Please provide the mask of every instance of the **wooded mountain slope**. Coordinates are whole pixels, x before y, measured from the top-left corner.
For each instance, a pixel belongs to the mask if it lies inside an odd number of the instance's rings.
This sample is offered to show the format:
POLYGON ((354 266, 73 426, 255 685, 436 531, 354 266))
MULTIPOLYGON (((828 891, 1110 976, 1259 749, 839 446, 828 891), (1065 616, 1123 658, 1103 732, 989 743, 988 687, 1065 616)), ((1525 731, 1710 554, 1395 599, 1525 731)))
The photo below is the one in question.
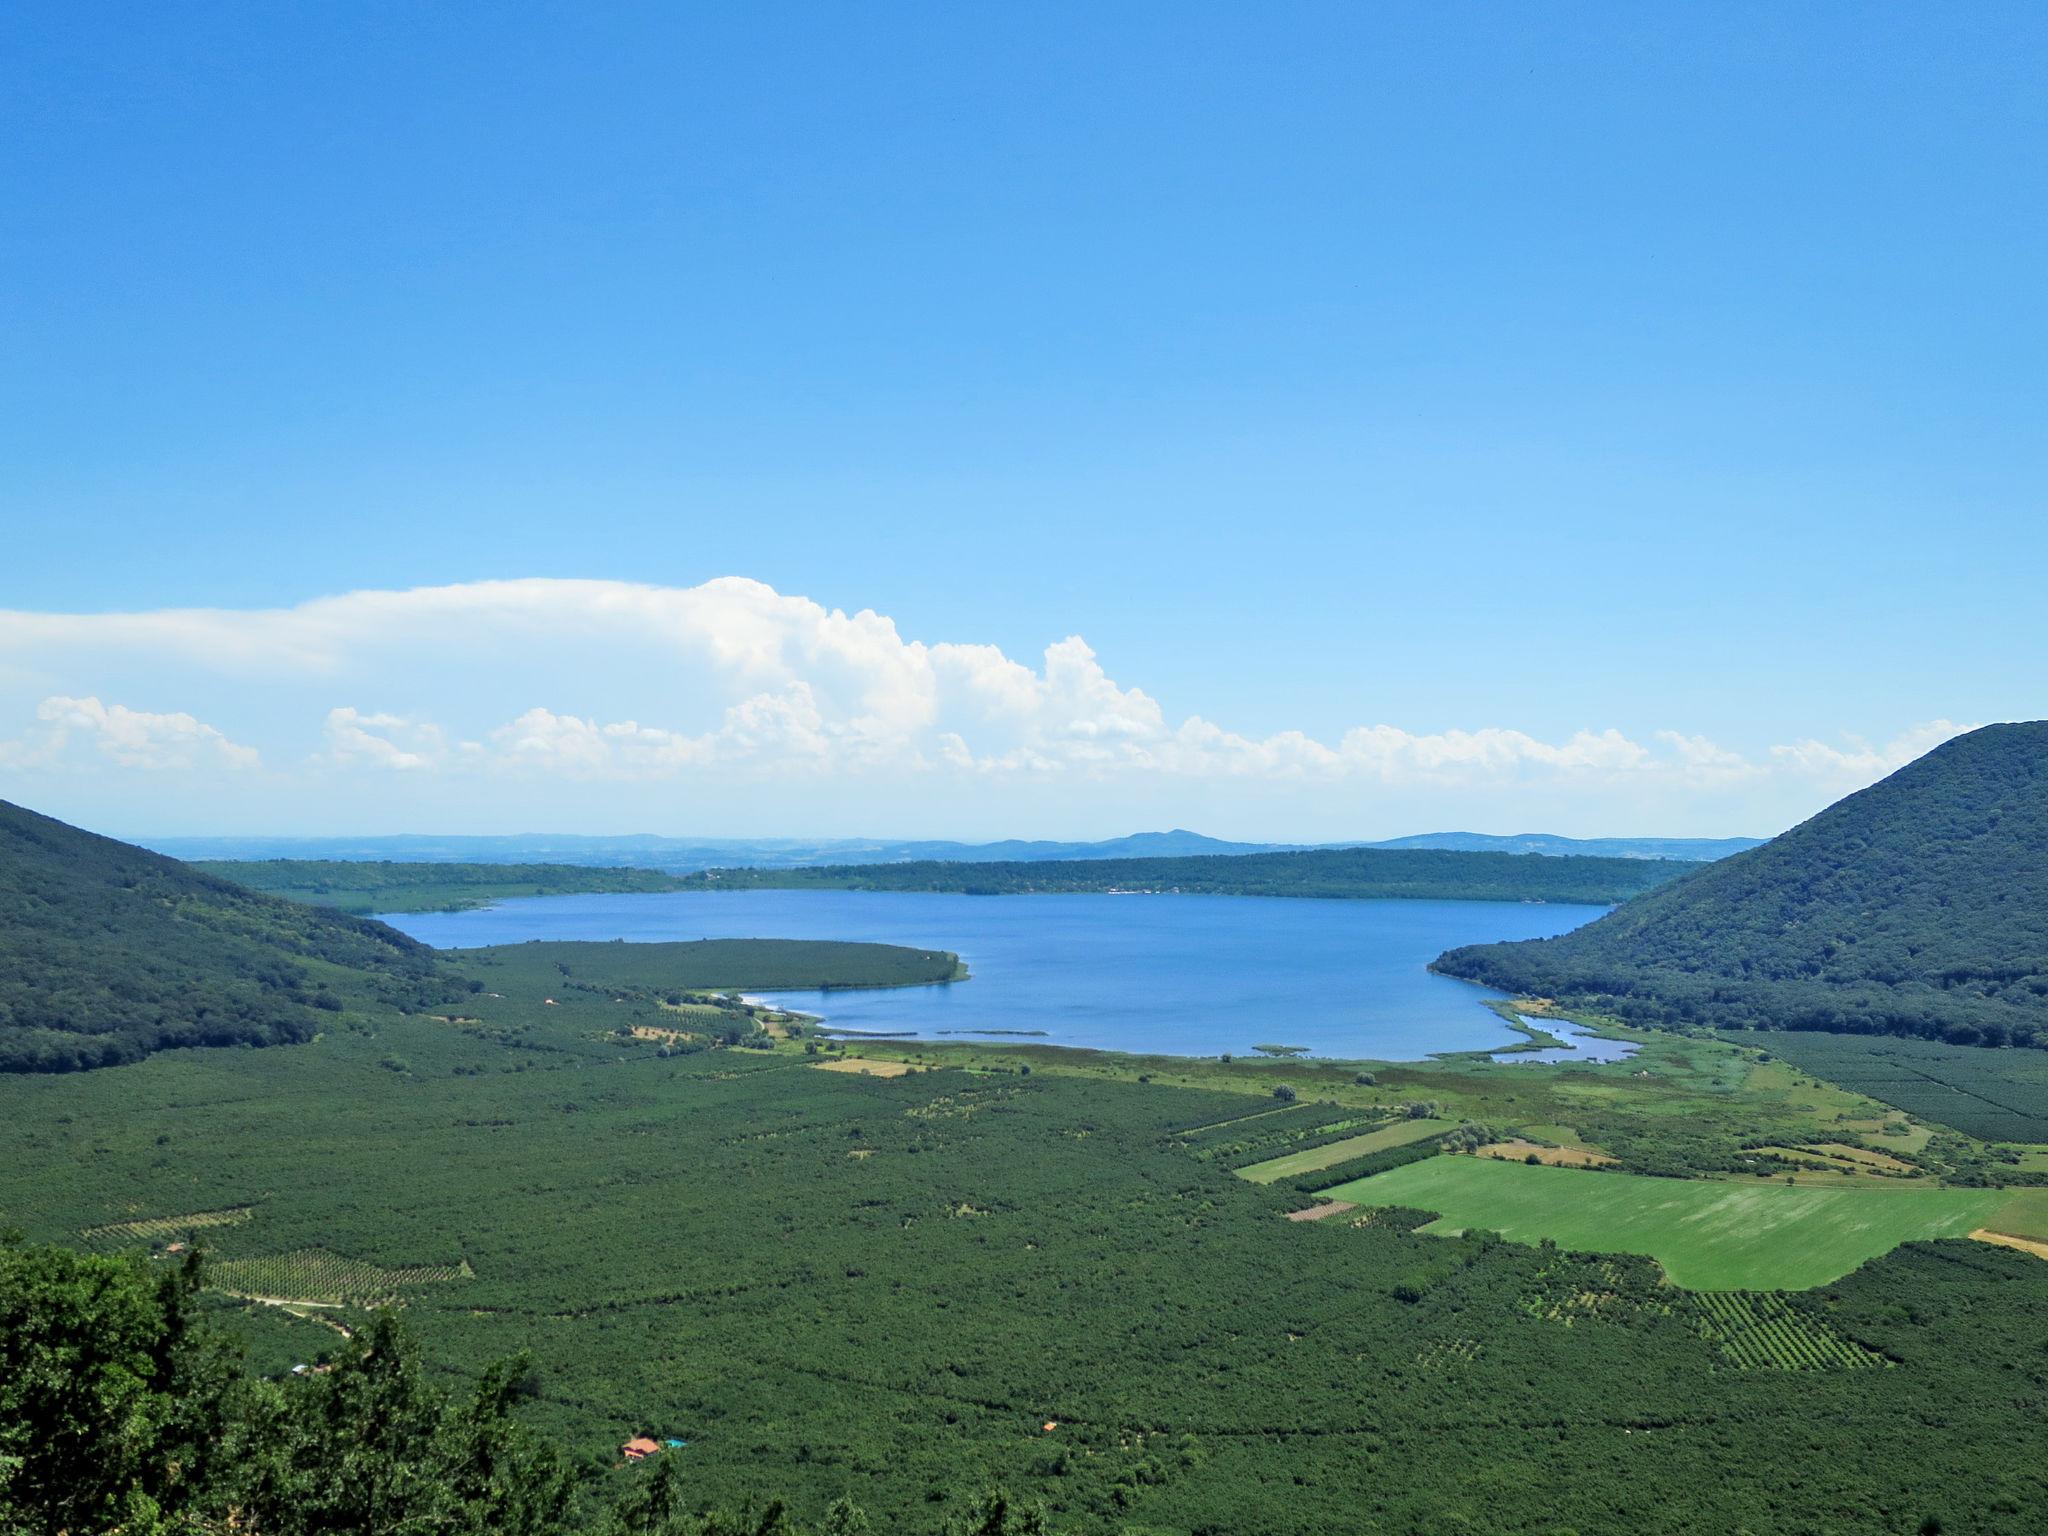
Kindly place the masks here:
POLYGON ((1509 990, 1607 1009, 1632 1022, 1899 1034, 1986 1045, 2048 1044, 2048 722, 1989 726, 1957 739, 1764 845, 1704 867, 1561 938, 1458 948, 1439 958, 1436 969, 1509 990))
POLYGON ((346 994, 370 990, 391 1000, 436 981, 432 950, 381 924, 264 895, 200 873, 175 861, 0 801, 0 1071, 66 1071, 122 1063, 174 1046, 283 1043, 308 1039, 346 994))

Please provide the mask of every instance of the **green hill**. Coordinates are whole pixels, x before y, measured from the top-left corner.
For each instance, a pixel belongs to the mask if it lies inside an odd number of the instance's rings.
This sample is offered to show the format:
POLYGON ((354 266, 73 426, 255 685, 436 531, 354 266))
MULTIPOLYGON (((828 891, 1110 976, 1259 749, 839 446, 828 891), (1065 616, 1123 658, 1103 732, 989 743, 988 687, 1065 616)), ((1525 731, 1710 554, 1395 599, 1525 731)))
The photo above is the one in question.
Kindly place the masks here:
POLYGON ((197 1045, 265 1045, 308 1040, 347 999, 368 995, 395 1002, 438 983, 433 951, 384 925, 254 892, 160 856, 0 801, 0 1072, 56 1072, 131 1062, 160 1049, 197 1045))
POLYGON ((722 889, 793 888, 958 892, 973 894, 1036 894, 1132 891, 1337 898, 1532 901, 1601 904, 1618 902, 1678 877, 1691 866, 1676 861, 1432 850, 1330 849, 1249 854, 1014 862, 917 861, 793 869, 721 869, 685 877, 689 886, 722 889))
POLYGON ((1968 1044, 2048 1044, 2048 722, 1989 726, 1959 738, 1762 846, 1710 865, 1623 905, 1591 925, 1559 938, 1459 948, 1439 957, 1435 969, 1514 992, 1604 1009, 1634 1023, 1813 1030, 1918 1036, 1968 1044))

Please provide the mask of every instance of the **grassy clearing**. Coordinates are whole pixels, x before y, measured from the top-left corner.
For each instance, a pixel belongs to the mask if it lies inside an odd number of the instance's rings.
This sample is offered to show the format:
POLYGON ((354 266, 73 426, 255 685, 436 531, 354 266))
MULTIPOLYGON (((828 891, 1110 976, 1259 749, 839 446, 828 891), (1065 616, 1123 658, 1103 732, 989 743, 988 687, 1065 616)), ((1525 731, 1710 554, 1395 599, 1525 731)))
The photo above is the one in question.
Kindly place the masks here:
POLYGON ((1888 1154, 1839 1143, 1819 1143, 1805 1149, 1853 1163, 1884 1173, 1910 1175, 1918 1171, 1913 1166, 1888 1154))
POLYGON ((1802 1146, 1768 1145, 1754 1149, 1759 1157, 1782 1159, 1797 1170, 1834 1172, 1839 1175, 1888 1178, 1909 1178, 1922 1175, 1924 1171, 1885 1153, 1869 1151, 1837 1143, 1822 1143, 1802 1146))
POLYGON ((1240 1177, 1262 1184, 1331 1167, 1355 1157, 1388 1147, 1404 1145, 1441 1135, 1454 1128, 1454 1122, 1429 1117, 1400 1122, 1360 1135, 1306 1150, 1262 1161, 1236 1170, 1240 1177))
POLYGON ((1968 1235, 2014 1199, 2005 1191, 1901 1187, 1830 1189, 1770 1182, 1686 1181, 1565 1170, 1465 1156, 1441 1156, 1333 1189, 1326 1195, 1364 1205, 1404 1205, 1436 1210, 1441 1218, 1422 1230, 1439 1234, 1487 1228, 1524 1243, 1550 1239, 1572 1250, 1644 1254, 1657 1260, 1673 1282, 1694 1289, 1804 1289, 1829 1282, 1907 1241, 1968 1235))
POLYGON ((2031 1240, 2048 1240, 2048 1189, 2036 1189, 2003 1192, 2005 1197, 1987 1224, 1999 1232, 2031 1240))

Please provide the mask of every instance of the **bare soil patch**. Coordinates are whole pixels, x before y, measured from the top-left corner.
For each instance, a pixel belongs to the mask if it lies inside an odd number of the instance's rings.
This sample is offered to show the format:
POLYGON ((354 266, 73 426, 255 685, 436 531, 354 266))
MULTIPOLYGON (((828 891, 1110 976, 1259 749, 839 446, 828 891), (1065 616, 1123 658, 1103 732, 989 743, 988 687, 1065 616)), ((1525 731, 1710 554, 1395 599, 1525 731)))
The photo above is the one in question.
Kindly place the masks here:
POLYGON ((1331 1201, 1321 1203, 1304 1210, 1287 1213, 1285 1219, 1296 1222, 1322 1220, 1326 1218, 1356 1209, 1355 1203, 1342 1201, 1331 1201))
POLYGON ((2017 1247, 2021 1253, 2031 1253, 2040 1260, 2048 1260, 2048 1243, 2041 1243, 2030 1237, 2014 1237, 2009 1233, 1996 1233, 1987 1227, 1979 1227, 1970 1236, 1980 1243, 1996 1243, 2001 1247, 2017 1247))
POLYGON ((2048 1260, 2048 1242, 2031 1239, 1993 1231, 1987 1228, 1978 1228, 1968 1234, 1971 1239, 2008 1247, 2048 1260))

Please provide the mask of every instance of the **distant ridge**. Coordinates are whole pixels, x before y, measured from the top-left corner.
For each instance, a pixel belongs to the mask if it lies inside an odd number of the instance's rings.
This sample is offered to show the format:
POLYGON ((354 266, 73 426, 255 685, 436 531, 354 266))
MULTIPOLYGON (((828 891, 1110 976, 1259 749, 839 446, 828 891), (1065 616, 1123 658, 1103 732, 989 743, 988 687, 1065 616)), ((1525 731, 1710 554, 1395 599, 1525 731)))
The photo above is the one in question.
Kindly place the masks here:
POLYGON ((831 889, 948 892, 982 895, 1154 893, 1324 898, 1525 901, 1611 904, 1688 874, 1688 867, 1674 861, 1546 857, 1446 850, 1351 848, 1274 851, 1270 853, 1072 860, 986 861, 932 860, 788 869, 720 869, 686 877, 686 883, 710 889, 831 889))
POLYGON ((1720 859, 1759 845, 1765 840, 1745 837, 1715 838, 1576 838, 1540 833, 1495 835, 1466 832, 1445 832, 1410 836, 1364 845, 1384 849, 1413 848, 1540 855, 1667 859, 1702 862, 1720 859))
POLYGON ((1554 939, 1463 947, 1440 956, 1436 969, 1515 992, 1595 1007, 1642 1024, 1731 1026, 1908 1035, 1993 1046, 2048 1043, 2048 722, 1987 726, 1952 741, 1758 848, 1694 870, 1570 934, 1554 939))
POLYGON ((653 835, 587 836, 566 834, 334 837, 175 837, 148 840, 147 847, 186 860, 314 860, 469 863, 549 863, 649 869, 691 874, 714 868, 786 869, 915 862, 1030 862, 1231 855, 1351 848, 1449 850, 1595 857, 1709 859, 1755 844, 1751 839, 1571 839, 1542 833, 1500 837, 1471 833, 1436 833, 1388 841, 1309 844, 1237 842, 1178 828, 1095 841, 1008 840, 979 844, 949 840, 680 838, 653 835))

